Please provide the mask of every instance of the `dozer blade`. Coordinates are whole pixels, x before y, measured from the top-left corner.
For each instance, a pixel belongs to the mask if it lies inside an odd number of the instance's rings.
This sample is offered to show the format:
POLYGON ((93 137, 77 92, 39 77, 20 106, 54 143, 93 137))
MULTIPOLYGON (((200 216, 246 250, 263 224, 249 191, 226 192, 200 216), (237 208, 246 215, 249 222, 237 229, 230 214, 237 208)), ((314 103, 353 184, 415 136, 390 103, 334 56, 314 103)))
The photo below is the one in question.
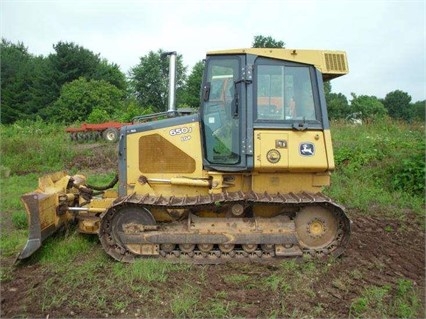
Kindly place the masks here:
POLYGON ((59 196, 65 193, 68 183, 70 177, 63 172, 42 176, 39 180, 39 186, 37 190, 23 195, 21 199, 26 209, 29 227, 29 234, 27 242, 25 246, 16 259, 25 259, 32 255, 35 251, 41 247, 42 242, 74 217, 68 212, 60 212, 59 207, 59 196))

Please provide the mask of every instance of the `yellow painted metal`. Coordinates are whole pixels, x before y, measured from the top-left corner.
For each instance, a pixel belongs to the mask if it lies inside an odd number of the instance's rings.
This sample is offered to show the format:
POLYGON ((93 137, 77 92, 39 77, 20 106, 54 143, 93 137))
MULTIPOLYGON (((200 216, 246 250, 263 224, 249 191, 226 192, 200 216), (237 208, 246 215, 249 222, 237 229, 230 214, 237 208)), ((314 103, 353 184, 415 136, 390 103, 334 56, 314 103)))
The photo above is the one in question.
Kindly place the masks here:
POLYGON ((153 244, 129 244, 125 246, 128 249, 133 253, 139 255, 149 255, 147 256, 159 255, 159 245, 153 244))
POLYGON ((92 198, 91 202, 90 203, 87 207, 89 212, 102 212, 109 208, 113 202, 118 196, 112 197, 105 197, 105 196, 101 198, 92 198))
POLYGON ((18 257, 20 259, 26 258, 36 251, 41 245, 42 241, 52 234, 63 225, 74 218, 72 214, 66 211, 58 211, 60 204, 60 199, 66 201, 74 198, 73 194, 67 196, 66 189, 69 181, 71 177, 64 172, 56 172, 39 178, 39 187, 33 192, 24 194, 21 199, 26 209, 29 227, 29 234, 27 242, 24 248, 20 253, 18 257))
POLYGON ((252 208, 254 216, 258 216, 264 218, 269 218, 277 216, 281 214, 282 212, 282 208, 280 205, 274 206, 276 207, 269 205, 256 205, 252 208))
POLYGON ((325 186, 329 185, 329 178, 325 178, 325 176, 314 173, 259 173, 257 174, 253 174, 252 179, 252 190, 255 192, 262 193, 266 190, 270 193, 287 193, 292 192, 296 193, 301 192, 319 192, 325 186), (321 176, 322 178, 318 180, 317 176, 321 176))
MULTIPOLYGON (((329 171, 333 169, 334 165, 330 131, 290 131, 282 132, 274 130, 254 130, 254 173, 230 173, 207 171, 202 170, 201 144, 199 128, 197 124, 192 124, 192 131, 183 140, 170 135, 169 131, 176 130, 179 126, 128 135, 128 170, 127 174, 128 188, 128 194, 135 193, 168 196, 193 196, 226 191, 247 191, 263 192, 267 189, 269 193, 278 192, 299 192, 306 191, 317 192, 330 183, 329 171), (164 172, 163 165, 167 167, 167 162, 156 167, 157 171, 143 172, 139 164, 139 152, 133 150, 143 148, 155 149, 154 145, 140 145, 140 139, 148 135, 155 135, 169 142, 186 156, 191 157, 194 161, 194 172, 188 173, 177 172, 173 173, 164 172), (314 147, 314 154, 307 156, 302 155, 300 150, 304 143, 311 143, 314 147)), ((167 153, 168 149, 158 151, 158 158, 167 153)), ((167 213, 161 213, 159 217, 166 219, 167 213)))
POLYGON ((273 131, 257 130, 254 132, 255 142, 255 170, 260 171, 277 171, 288 170, 289 166, 289 150, 288 146, 289 140, 289 134, 278 131, 273 131))
POLYGON ((208 187, 211 185, 210 184, 209 180, 205 179, 193 179, 182 177, 175 177, 170 179, 170 183, 173 185, 180 185, 193 186, 204 187, 208 187))
POLYGON ((97 234, 99 230, 100 224, 100 218, 99 218, 95 216, 83 214, 80 214, 79 217, 80 219, 78 223, 78 230, 80 233, 91 234, 97 234))
POLYGON ((254 158, 255 166, 255 170, 261 172, 281 172, 285 171, 292 172, 324 172, 334 167, 333 156, 330 134, 326 134, 321 131, 289 131, 284 133, 280 131, 264 130, 255 130, 254 134, 255 140, 255 154, 254 158), (305 154, 300 150, 304 150, 306 144, 313 145, 313 149, 305 154))
POLYGON ((38 189, 35 191, 40 193, 42 193, 41 192, 50 194, 52 193, 65 192, 67 184, 68 184, 70 177, 69 175, 62 171, 58 172, 57 172, 50 174, 45 175, 39 178, 38 189))
POLYGON ((325 186, 329 186, 330 185, 330 181, 331 173, 329 172, 325 172, 323 173, 318 173, 312 174, 312 186, 321 188, 325 186))
POLYGON ((202 157, 200 123, 195 122, 165 128, 161 128, 143 132, 127 135, 127 189, 128 195, 134 192, 138 193, 161 194, 164 196, 194 195, 199 194, 207 194, 209 190, 209 185, 207 172, 202 169, 202 157))
POLYGON ((213 171, 208 171, 207 174, 212 179, 211 184, 211 188, 210 193, 214 194, 215 193, 221 193, 222 191, 235 192, 239 191, 248 192, 251 190, 251 173, 229 173, 213 171))
POLYGON ((97 234, 99 230, 100 223, 100 219, 99 215, 106 211, 110 207, 114 201, 118 196, 116 190, 110 189, 105 192, 102 197, 96 197, 91 200, 89 204, 83 207, 83 209, 87 209, 87 211, 80 211, 78 214, 78 228, 79 232, 89 234, 97 234))
MULTIPOLYGON (((92 198, 89 204, 79 207, 78 213, 73 213, 67 210, 61 211, 61 207, 71 205, 74 201, 78 192, 77 188, 67 189, 70 179, 74 180, 73 184, 79 187, 85 184, 86 178, 82 175, 69 176, 64 172, 58 172, 42 176, 39 180, 39 184, 38 189, 31 193, 26 194, 21 198, 26 209, 30 227, 30 240, 40 243, 51 234, 68 222, 74 219, 74 215, 78 215, 79 223, 78 228, 80 232, 94 234, 98 232, 99 224, 99 215, 104 212, 118 196, 116 190, 110 190, 106 191, 103 198, 92 198)), ((80 202, 84 202, 84 198, 80 198, 80 202)), ((25 254, 25 248, 23 253, 25 254)))
POLYGON ((105 190, 103 196, 105 198, 114 198, 114 199, 118 197, 118 193, 117 190, 113 189, 107 189, 109 190, 105 190))
POLYGON ((346 74, 349 72, 347 60, 346 52, 342 51, 318 50, 281 49, 279 48, 249 48, 245 49, 237 49, 214 51, 207 52, 207 55, 239 54, 253 54, 259 56, 289 61, 314 65, 319 70, 322 72, 324 80, 330 80, 346 74))
POLYGON ((296 172, 319 172, 329 170, 329 165, 327 155, 327 146, 325 143, 323 131, 292 131, 289 135, 290 144, 289 159, 289 171, 296 172), (313 152, 308 152, 303 155, 302 151, 309 144, 314 146, 313 152))
POLYGON ((324 130, 324 140, 326 151, 328 165, 328 169, 331 171, 335 170, 334 155, 332 144, 331 133, 329 129, 325 129, 327 130, 324 130))
MULTIPOLYGON (((38 205, 40 214, 39 218, 40 218, 41 229, 42 233, 46 229, 53 227, 57 228, 68 220, 72 220, 73 216, 67 212, 61 215, 56 213, 56 209, 59 205, 59 198, 63 196, 66 200, 74 198, 73 194, 66 194, 66 189, 70 178, 71 177, 62 171, 42 176, 39 180, 39 185, 37 190, 32 194, 42 194, 47 196, 39 198, 38 205)), ((26 203, 24 203, 27 209, 28 214, 30 209, 26 203)))

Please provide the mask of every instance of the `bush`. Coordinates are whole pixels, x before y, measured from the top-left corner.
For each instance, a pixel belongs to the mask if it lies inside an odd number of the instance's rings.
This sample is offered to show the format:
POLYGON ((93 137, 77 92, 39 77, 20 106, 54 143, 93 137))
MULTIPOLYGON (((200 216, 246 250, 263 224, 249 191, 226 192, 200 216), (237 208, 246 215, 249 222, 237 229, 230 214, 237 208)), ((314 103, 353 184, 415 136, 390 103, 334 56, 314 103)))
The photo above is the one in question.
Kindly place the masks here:
POLYGON ((424 153, 425 155, 424 124, 419 122, 409 124, 388 119, 358 126, 347 125, 342 121, 335 121, 331 123, 336 169, 332 177, 332 185, 324 191, 331 197, 347 207, 352 207, 369 214, 376 212, 385 213, 391 216, 403 213, 402 207, 408 208, 419 215, 424 213, 425 170, 424 153))
POLYGON ((88 117, 86 122, 91 123, 100 123, 107 122, 111 120, 111 117, 106 110, 98 108, 94 108, 93 110, 88 117))
POLYGON ((410 193, 420 195, 424 194, 425 184, 425 163, 424 148, 422 153, 409 154, 407 158, 404 158, 400 161, 394 164, 394 166, 389 168, 388 173, 392 176, 391 180, 391 184, 395 190, 406 191, 410 193))

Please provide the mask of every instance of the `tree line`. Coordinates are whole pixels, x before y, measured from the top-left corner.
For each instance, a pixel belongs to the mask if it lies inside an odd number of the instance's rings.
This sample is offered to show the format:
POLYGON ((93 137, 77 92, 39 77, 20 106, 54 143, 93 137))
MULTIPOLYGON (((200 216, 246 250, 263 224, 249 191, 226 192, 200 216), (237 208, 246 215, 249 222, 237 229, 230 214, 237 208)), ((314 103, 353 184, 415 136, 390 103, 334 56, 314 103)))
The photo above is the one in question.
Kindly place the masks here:
MULTIPOLYGON (((138 64, 131 68, 127 75, 122 72, 117 64, 108 61, 99 55, 72 42, 59 42, 53 45, 54 52, 46 56, 36 56, 30 53, 22 42, 14 43, 2 38, 0 47, 1 59, 1 124, 10 124, 20 120, 42 120, 48 122, 58 122, 66 124, 85 121, 94 123, 111 120, 126 122, 139 115, 167 110, 168 70, 168 60, 162 57, 163 50, 151 51, 146 55, 140 57, 138 64)), ((425 119, 425 100, 413 103, 408 93, 398 90, 388 93, 384 99, 371 96, 353 94, 350 102, 342 93, 333 93, 329 81, 324 87, 330 118, 334 119, 351 117, 355 115, 363 119, 368 120, 388 115, 394 118, 408 121, 425 119)), ((182 55, 177 55, 176 64, 176 102, 179 107, 199 107, 200 91, 204 64, 202 60, 198 61, 189 72, 187 67, 183 65, 182 55)), ((254 37, 252 47, 285 48, 285 42, 259 35, 254 37)))

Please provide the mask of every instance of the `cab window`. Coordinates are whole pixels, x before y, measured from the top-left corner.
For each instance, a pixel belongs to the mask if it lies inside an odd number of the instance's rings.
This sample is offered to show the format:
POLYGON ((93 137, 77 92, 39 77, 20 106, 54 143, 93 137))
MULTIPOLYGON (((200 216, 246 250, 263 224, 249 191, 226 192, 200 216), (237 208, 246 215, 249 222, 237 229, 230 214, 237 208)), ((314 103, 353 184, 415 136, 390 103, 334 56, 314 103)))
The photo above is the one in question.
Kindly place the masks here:
POLYGON ((238 79, 239 73, 239 58, 218 58, 208 60, 206 77, 204 81, 204 86, 203 123, 204 129, 205 151, 207 161, 213 164, 238 164, 240 161, 240 142, 239 119, 233 113, 233 104, 236 97, 235 87, 235 83, 238 79))
POLYGON ((283 121, 288 120, 303 120, 308 121, 313 120, 317 120, 316 110, 314 100, 309 66, 288 66, 280 64, 271 64, 267 65, 257 65, 257 85, 256 92, 257 120, 275 121, 279 120, 283 121))

